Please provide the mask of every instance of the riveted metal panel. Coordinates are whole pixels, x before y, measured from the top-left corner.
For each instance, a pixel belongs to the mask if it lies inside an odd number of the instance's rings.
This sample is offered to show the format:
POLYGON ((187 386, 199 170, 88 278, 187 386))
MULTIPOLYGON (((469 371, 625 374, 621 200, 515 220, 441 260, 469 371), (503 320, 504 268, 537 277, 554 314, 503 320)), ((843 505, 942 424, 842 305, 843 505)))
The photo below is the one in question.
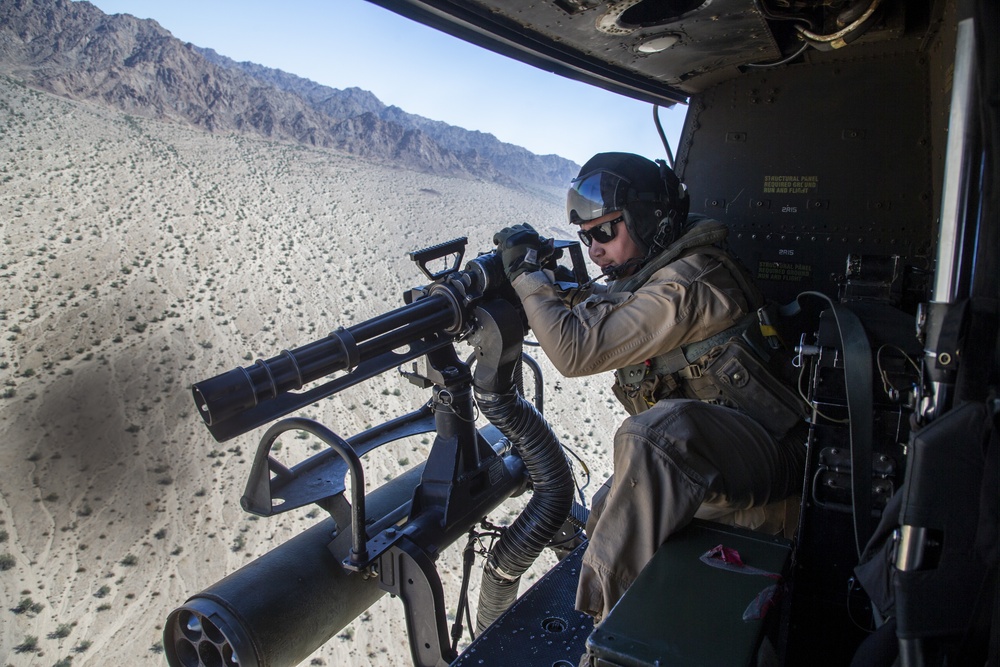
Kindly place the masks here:
POLYGON ((847 270, 847 256, 899 257, 899 270, 914 280, 931 267, 934 211, 930 98, 927 65, 910 52, 862 55, 855 60, 799 65, 750 73, 719 85, 692 100, 677 166, 692 195, 692 207, 729 224, 731 245, 770 297, 787 302, 803 289, 818 289, 835 297, 847 270))

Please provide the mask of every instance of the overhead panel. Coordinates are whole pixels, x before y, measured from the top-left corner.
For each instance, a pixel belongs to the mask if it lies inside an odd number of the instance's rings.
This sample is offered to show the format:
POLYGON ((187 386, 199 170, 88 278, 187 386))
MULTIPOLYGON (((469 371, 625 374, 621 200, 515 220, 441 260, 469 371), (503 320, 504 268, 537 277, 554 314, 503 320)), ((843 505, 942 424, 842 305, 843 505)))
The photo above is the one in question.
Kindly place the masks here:
POLYGON ((689 94, 739 74, 741 65, 772 61, 782 56, 765 21, 755 9, 753 0, 627 0, 619 2, 595 2, 587 0, 371 0, 388 9, 497 52, 559 74, 646 101, 669 104, 686 100, 689 94))
POLYGON ((566 0, 535 2, 524 0, 483 0, 476 4, 519 25, 528 32, 535 31, 542 39, 570 46, 586 56, 632 72, 640 76, 680 90, 698 90, 697 80, 708 73, 731 68, 730 77, 738 74, 736 67, 752 62, 767 62, 781 56, 765 22, 756 11, 751 0, 631 0, 607 3, 571 3, 566 0))

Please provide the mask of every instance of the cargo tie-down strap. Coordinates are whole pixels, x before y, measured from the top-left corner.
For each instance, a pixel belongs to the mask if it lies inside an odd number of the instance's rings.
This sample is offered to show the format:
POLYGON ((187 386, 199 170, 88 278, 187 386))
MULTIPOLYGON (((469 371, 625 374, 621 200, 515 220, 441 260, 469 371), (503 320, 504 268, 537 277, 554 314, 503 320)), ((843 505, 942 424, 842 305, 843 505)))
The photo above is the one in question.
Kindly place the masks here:
POLYGON ((725 547, 721 544, 712 548, 700 556, 700 560, 707 565, 739 574, 756 575, 763 576, 775 580, 774 584, 769 585, 759 592, 743 612, 742 620, 749 621, 762 619, 778 600, 780 595, 783 578, 780 574, 767 571, 745 564, 737 550, 725 547))

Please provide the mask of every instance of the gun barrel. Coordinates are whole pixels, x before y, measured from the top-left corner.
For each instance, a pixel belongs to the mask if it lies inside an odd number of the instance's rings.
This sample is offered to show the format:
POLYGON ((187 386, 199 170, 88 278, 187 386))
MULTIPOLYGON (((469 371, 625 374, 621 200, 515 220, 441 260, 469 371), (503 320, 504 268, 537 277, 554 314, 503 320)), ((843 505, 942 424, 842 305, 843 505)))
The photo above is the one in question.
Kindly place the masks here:
MULTIPOLYGON (((287 392, 301 389, 304 385, 339 371, 349 371, 366 361, 432 334, 456 329, 461 317, 456 301, 441 294, 434 294, 346 329, 340 328, 321 339, 292 350, 285 350, 268 360, 259 360, 251 366, 240 367, 193 385, 192 393, 200 415, 209 427, 216 426, 287 392)), ((393 367, 399 359, 389 357, 378 373, 393 367)))

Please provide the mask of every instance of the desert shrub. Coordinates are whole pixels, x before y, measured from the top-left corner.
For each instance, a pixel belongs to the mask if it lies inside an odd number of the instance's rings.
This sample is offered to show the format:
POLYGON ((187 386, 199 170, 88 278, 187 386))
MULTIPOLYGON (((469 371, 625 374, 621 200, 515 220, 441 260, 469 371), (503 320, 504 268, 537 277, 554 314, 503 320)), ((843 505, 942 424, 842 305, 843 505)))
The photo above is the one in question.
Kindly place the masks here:
POLYGON ((22 643, 14 647, 14 651, 17 653, 21 653, 34 652, 38 650, 38 636, 26 635, 22 643))
POLYGON ((34 602, 31 597, 25 597, 20 600, 20 602, 10 610, 16 614, 28 614, 30 617, 36 615, 44 609, 44 604, 38 602, 34 602))
POLYGON ((13 555, 9 553, 5 553, 0 556, 0 571, 4 571, 12 569, 15 565, 16 561, 13 555))

